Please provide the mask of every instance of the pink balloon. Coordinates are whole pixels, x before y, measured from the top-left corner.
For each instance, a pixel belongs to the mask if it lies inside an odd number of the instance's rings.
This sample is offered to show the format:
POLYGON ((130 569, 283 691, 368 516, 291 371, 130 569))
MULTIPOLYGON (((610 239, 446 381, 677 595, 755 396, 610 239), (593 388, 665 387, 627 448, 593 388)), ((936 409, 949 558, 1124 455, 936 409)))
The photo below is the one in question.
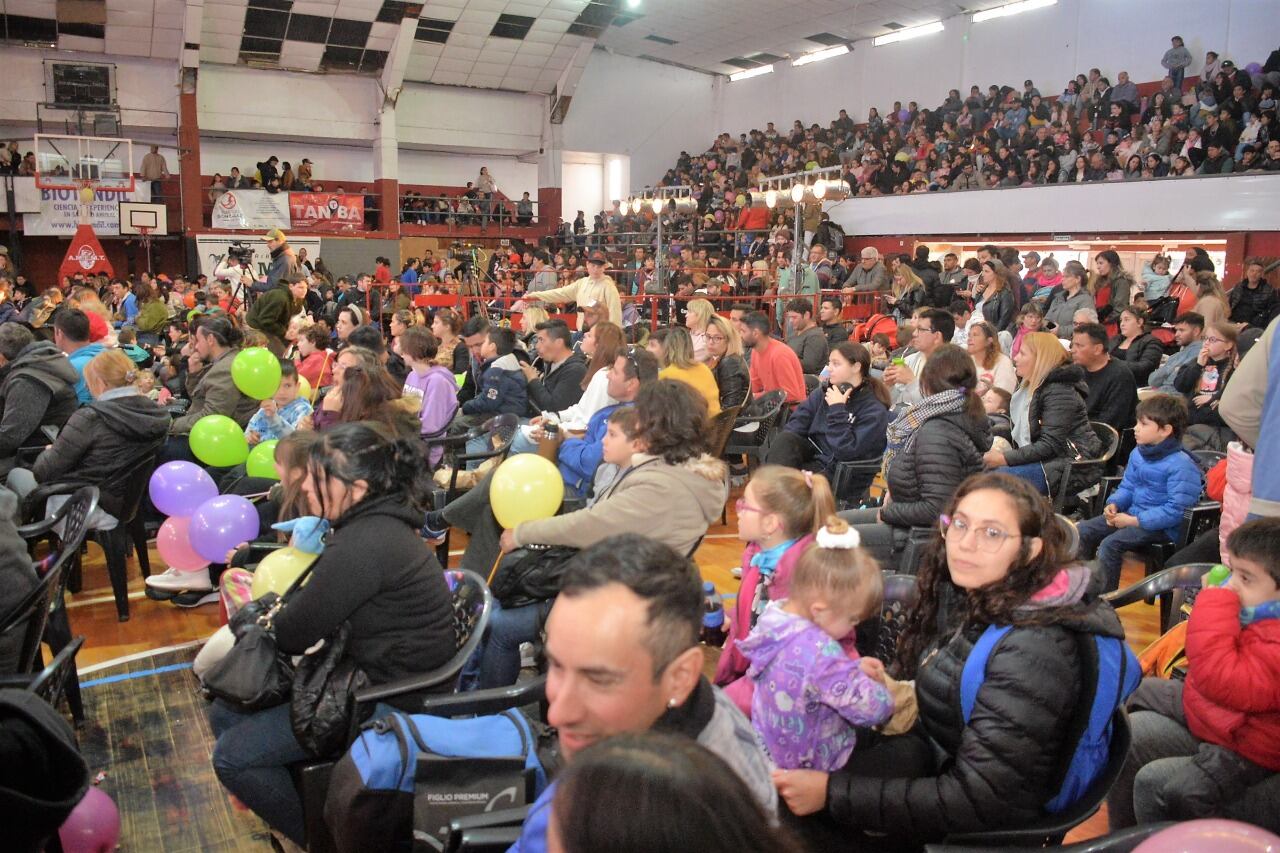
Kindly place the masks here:
POLYGON ((189 532, 190 518, 174 516, 165 520, 157 535, 157 548, 160 555, 167 565, 180 571, 189 572, 198 571, 207 567, 210 561, 199 555, 191 546, 189 532))
POLYGON ((1280 848, 1280 837, 1258 827, 1242 822, 1218 819, 1207 819, 1179 823, 1148 838, 1135 848, 1134 853, 1199 853, 1206 850, 1215 853, 1262 853, 1280 848))
POLYGON ((110 853, 116 849, 120 833, 120 815, 111 797, 97 787, 91 786, 58 831, 64 853, 110 853))

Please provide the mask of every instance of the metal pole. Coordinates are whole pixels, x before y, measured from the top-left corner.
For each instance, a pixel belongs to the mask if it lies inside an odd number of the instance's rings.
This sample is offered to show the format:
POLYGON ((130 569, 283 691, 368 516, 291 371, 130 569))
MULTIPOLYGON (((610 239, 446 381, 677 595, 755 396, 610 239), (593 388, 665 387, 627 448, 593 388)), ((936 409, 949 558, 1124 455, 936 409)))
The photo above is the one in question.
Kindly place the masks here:
MULTIPOLYGON (((662 217, 663 210, 656 217, 655 277, 661 291, 670 291, 664 279, 663 264, 663 240, 662 217)), ((651 328, 656 328, 658 314, 656 302, 651 313, 651 328)))

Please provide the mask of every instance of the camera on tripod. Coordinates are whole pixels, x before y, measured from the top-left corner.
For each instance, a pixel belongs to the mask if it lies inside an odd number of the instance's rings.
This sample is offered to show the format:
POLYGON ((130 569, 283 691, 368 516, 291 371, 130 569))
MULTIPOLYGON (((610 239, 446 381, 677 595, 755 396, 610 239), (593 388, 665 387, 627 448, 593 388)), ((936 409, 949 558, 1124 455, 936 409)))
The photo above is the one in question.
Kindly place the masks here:
POLYGON ((232 241, 227 250, 227 256, 230 260, 247 265, 251 264, 252 258, 252 248, 246 245, 241 241, 232 241))
POLYGON ((474 261, 477 253, 477 247, 471 244, 464 243, 460 241, 454 241, 449 245, 448 252, 448 259, 462 261, 474 261))

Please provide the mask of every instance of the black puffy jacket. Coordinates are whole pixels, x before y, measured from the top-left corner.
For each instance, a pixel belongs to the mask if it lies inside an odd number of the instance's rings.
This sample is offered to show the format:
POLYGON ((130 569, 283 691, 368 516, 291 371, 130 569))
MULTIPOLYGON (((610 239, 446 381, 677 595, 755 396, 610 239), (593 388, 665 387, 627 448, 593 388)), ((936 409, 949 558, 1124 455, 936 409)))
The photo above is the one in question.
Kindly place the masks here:
POLYGON ((856 777, 837 771, 828 780, 827 812, 840 823, 928 842, 942 840, 948 833, 1024 826, 1044 816, 1043 806, 1057 793, 1074 742, 1067 742, 1076 714, 1089 712, 1080 706, 1082 691, 1081 635, 1124 636, 1123 627, 1111 606, 1095 599, 1056 610, 1053 624, 1013 628, 992 650, 969 723, 964 722, 958 699, 963 666, 986 625, 958 625, 962 592, 947 583, 943 591, 936 641, 923 653, 915 684, 922 730, 944 755, 935 776, 893 779, 856 777))
POLYGON ((921 425, 906 449, 894 457, 886 474, 891 500, 885 504, 881 516, 884 523, 898 527, 931 526, 936 524, 938 515, 964 478, 983 469, 983 455, 991 446, 989 423, 984 416, 979 423, 962 413, 956 412, 930 418, 921 425))
POLYGON ((126 483, 121 475, 146 454, 154 453, 164 441, 169 429, 170 417, 167 411, 148 398, 128 391, 98 400, 76 410, 59 433, 53 444, 42 452, 32 465, 32 473, 38 483, 49 483, 61 480, 73 480, 97 485, 100 491, 100 504, 105 512, 118 517, 121 513, 126 483))
POLYGON ((750 378, 747 364, 741 356, 728 354, 718 361, 712 372, 718 387, 720 404, 722 410, 737 406, 745 406, 750 398, 750 378))
POLYGON ((1149 333, 1143 333, 1132 342, 1127 349, 1122 349, 1123 338, 1119 335, 1113 340, 1110 350, 1111 356, 1131 371, 1138 386, 1142 387, 1146 385, 1150 375, 1160 364, 1165 349, 1160 341, 1149 333))
MULTIPOLYGON (((1100 441, 1090 425, 1086 402, 1088 391, 1083 368, 1072 363, 1053 368, 1032 396, 1029 407, 1031 443, 1005 452, 1006 464, 1012 466, 1037 462, 1042 463, 1050 490, 1055 490, 1064 470, 1077 455, 1084 458, 1095 458, 1101 450, 1100 441)), ((1080 483, 1073 479, 1070 488, 1076 490, 1086 488, 1089 483, 1080 483)), ((1088 472, 1082 472, 1079 479, 1086 479, 1088 472)))

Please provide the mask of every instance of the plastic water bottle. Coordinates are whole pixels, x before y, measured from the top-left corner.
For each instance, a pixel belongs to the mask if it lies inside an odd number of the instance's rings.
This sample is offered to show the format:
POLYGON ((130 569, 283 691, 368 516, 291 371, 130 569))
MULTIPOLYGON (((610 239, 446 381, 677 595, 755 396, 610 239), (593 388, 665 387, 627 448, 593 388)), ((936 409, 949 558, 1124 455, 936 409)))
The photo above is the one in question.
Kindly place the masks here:
POLYGON ((724 626, 725 618, 723 601, 712 582, 704 582, 703 586, 704 598, 704 613, 700 635, 700 641, 708 646, 720 647, 725 643, 726 633, 724 626))
POLYGON ((1217 564, 1208 572, 1203 581, 1204 587, 1215 587, 1224 586, 1230 575, 1230 569, 1226 566, 1222 564, 1217 564))

